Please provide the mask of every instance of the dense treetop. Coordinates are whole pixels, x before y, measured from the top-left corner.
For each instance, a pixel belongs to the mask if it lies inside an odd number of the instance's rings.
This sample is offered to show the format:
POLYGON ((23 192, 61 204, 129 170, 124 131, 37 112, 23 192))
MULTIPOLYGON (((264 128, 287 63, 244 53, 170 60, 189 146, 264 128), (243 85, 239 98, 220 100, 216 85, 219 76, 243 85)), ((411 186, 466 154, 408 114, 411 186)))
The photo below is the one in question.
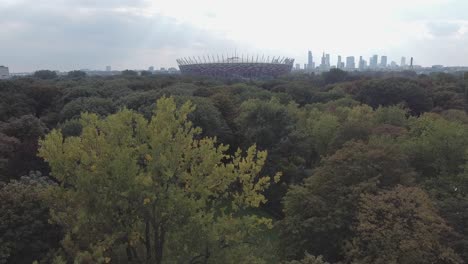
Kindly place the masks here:
POLYGON ((290 75, 271 80, 218 80, 172 75, 153 75, 125 70, 120 76, 92 77, 78 70, 61 77, 51 71, 38 71, 33 76, 0 81, 0 196, 5 203, 1 204, 0 263, 30 263, 35 260, 41 263, 462 263, 468 262, 468 102, 467 81, 457 75, 439 74, 418 76, 411 72, 355 74, 334 70, 322 75, 290 75))

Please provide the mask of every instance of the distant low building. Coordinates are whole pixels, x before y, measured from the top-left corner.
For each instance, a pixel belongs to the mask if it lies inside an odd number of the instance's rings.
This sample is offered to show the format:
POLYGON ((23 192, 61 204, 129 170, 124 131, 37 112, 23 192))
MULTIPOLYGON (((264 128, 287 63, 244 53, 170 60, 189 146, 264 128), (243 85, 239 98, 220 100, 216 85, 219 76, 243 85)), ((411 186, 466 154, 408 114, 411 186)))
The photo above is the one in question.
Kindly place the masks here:
POLYGON ((9 68, 5 66, 0 66, 0 79, 6 79, 10 77, 9 70, 9 68))

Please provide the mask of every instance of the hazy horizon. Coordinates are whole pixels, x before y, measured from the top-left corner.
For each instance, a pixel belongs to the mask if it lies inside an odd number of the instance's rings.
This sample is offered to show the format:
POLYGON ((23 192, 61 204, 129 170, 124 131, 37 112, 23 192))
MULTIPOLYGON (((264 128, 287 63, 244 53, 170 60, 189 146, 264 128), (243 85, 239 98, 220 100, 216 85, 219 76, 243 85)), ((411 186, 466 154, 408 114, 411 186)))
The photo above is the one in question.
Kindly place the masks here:
POLYGON ((337 55, 363 57, 367 61, 372 54, 388 55, 388 62, 395 61, 399 64, 401 56, 415 57, 415 64, 427 66, 438 64, 449 66, 463 66, 468 64, 468 1, 456 0, 371 1, 367 0, 347 1, 296 1, 280 2, 239 0, 234 2, 208 0, 190 1, 103 0, 96 3, 91 0, 45 0, 40 2, 24 0, 3 0, 0 5, 0 65, 9 66, 11 73, 46 69, 66 71, 76 69, 104 69, 106 65, 111 65, 113 69, 145 69, 150 66, 157 68, 177 66, 175 59, 182 57, 234 53, 293 57, 301 66, 306 62, 308 49, 313 52, 315 63, 319 62, 322 51, 331 54, 334 63, 337 55))

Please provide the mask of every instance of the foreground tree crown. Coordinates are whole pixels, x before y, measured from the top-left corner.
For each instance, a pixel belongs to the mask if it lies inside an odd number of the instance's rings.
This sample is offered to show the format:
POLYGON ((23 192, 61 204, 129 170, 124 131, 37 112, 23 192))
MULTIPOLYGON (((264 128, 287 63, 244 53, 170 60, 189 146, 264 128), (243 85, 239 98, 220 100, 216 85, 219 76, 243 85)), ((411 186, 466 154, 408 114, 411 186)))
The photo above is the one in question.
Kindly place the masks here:
POLYGON ((39 156, 48 162, 51 168, 51 175, 62 183, 50 189, 52 221, 64 227, 66 234, 62 244, 63 250, 58 253, 55 262, 75 261, 79 263, 98 263, 126 261, 135 262, 160 263, 169 261, 189 263, 237 263, 241 262, 256 263, 268 260, 268 251, 253 253, 260 242, 258 233, 271 227, 271 220, 252 214, 252 209, 267 201, 262 193, 273 180, 278 180, 280 175, 273 177, 259 175, 267 156, 266 151, 257 151, 255 146, 250 147, 244 155, 240 149, 232 155, 226 154, 227 146, 217 144, 214 138, 198 139, 202 129, 194 127, 186 118, 195 108, 189 101, 178 108, 172 98, 160 98, 150 122, 134 111, 124 109, 103 119, 94 114, 83 113, 81 117, 82 133, 78 136, 65 138, 59 130, 53 130, 40 143, 39 156))

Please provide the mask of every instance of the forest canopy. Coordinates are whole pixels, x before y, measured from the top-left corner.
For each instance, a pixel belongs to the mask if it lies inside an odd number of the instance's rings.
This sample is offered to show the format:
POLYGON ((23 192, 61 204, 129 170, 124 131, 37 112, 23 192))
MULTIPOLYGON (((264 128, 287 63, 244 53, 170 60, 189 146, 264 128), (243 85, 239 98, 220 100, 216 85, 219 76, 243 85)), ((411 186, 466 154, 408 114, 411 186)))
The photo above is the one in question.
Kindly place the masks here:
POLYGON ((380 76, 348 73, 337 70, 321 75, 294 74, 271 80, 222 80, 171 75, 139 75, 131 72, 109 77, 91 77, 78 70, 62 77, 46 69, 28 77, 0 81, 0 198, 0 263, 207 263, 464 263, 468 261, 468 103, 467 80, 449 74, 415 75, 404 72, 380 76))

